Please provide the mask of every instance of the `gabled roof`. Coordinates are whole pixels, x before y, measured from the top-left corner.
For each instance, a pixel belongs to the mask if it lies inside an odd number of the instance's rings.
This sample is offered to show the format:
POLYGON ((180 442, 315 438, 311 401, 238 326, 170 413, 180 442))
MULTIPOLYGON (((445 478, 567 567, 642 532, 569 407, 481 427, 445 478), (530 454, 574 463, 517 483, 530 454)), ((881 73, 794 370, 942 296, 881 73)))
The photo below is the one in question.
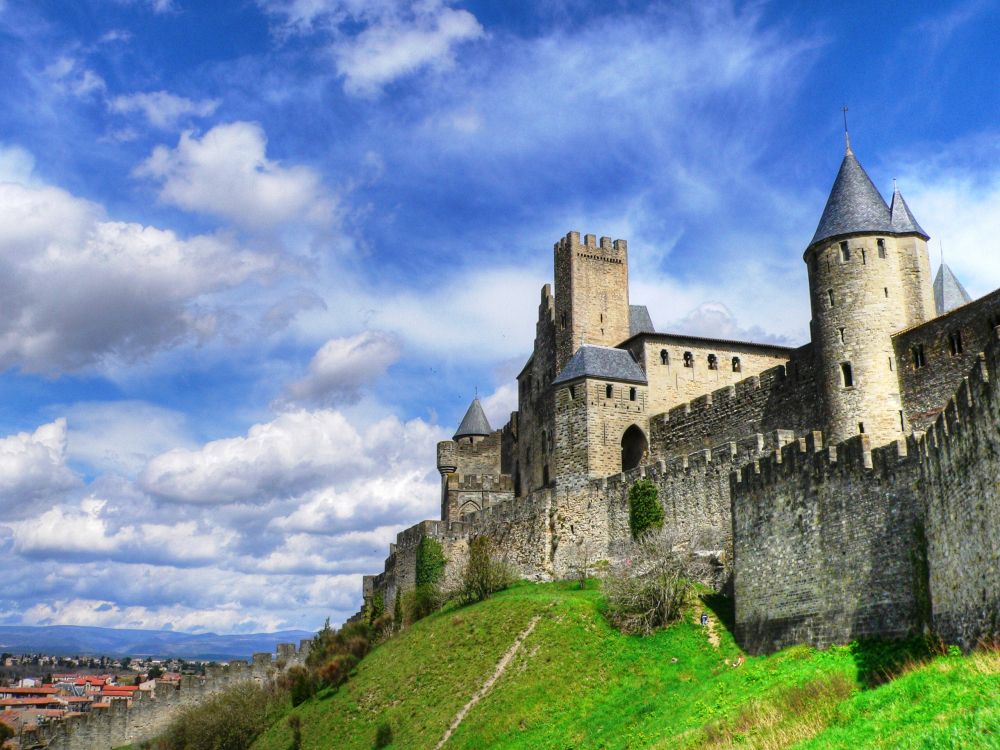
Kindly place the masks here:
POLYGON ((553 382, 553 385, 584 377, 588 377, 646 384, 648 378, 627 350, 594 345, 583 345, 576 352, 553 382))
POLYGON ((483 410, 478 397, 475 397, 470 405, 458 429, 452 439, 458 439, 462 437, 482 436, 484 437, 490 435, 493 431, 483 410))
POLYGON ((629 305, 629 336, 631 337, 641 333, 651 333, 655 332, 655 328, 653 324, 646 305, 629 305))
POLYGON ((848 147, 819 223, 810 245, 836 236, 862 232, 878 232, 893 233, 890 209, 852 152, 848 147))
POLYGON ((895 188, 890 209, 890 220, 892 231, 898 234, 909 234, 914 233, 920 235, 925 240, 930 238, 919 225, 902 196, 898 188, 895 188))
POLYGON ((951 310, 971 302, 971 297, 948 266, 942 263, 936 276, 933 285, 936 310, 937 314, 941 315, 951 310))

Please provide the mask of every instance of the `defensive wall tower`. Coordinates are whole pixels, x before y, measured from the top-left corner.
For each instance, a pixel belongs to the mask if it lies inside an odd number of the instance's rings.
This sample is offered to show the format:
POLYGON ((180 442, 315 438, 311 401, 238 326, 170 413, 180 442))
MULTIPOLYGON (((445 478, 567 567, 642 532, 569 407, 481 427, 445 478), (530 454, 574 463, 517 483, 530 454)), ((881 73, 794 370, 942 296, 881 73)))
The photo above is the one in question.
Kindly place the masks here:
POLYGON ((462 510, 459 494, 451 490, 460 483, 448 480, 454 475, 464 476, 469 475, 495 477, 500 476, 500 432, 494 432, 482 408, 480 399, 474 398, 452 440, 439 442, 437 446, 437 466, 442 478, 441 520, 446 521, 458 520, 462 510))
POLYGON ((826 431, 831 442, 838 443, 860 433, 868 434, 875 446, 900 438, 908 427, 905 421, 891 338, 892 334, 934 317, 934 303, 926 241, 928 237, 913 216, 897 188, 889 207, 853 154, 848 140, 843 160, 815 234, 803 256, 808 268, 812 315, 811 332, 818 363, 817 382, 825 413, 826 431))
POLYGON ((556 343, 556 372, 561 372, 581 343, 614 347, 629 338, 630 332, 627 244, 625 240, 585 235, 582 242, 578 232, 571 232, 554 244, 556 343))

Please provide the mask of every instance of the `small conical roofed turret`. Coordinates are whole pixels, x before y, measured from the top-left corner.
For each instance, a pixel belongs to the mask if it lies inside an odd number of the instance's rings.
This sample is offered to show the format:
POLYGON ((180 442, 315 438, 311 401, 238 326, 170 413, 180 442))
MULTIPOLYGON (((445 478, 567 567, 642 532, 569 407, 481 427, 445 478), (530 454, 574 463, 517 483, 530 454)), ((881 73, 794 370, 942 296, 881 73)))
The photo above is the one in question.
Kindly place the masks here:
POLYGON ((889 207, 856 158, 848 143, 847 150, 810 246, 833 237, 858 233, 892 233, 891 216, 889 207))
POLYGON ((479 399, 476 396, 470 405, 457 431, 453 437, 454 441, 464 437, 485 437, 490 435, 493 431, 483 410, 479 399))
POLYGON ((897 186, 894 190, 890 211, 890 223, 892 232, 898 234, 916 234, 920 236, 926 241, 930 238, 919 225, 902 196, 897 186))
POLYGON ((940 315, 970 302, 971 298, 948 265, 942 263, 936 276, 933 285, 936 313, 940 315))

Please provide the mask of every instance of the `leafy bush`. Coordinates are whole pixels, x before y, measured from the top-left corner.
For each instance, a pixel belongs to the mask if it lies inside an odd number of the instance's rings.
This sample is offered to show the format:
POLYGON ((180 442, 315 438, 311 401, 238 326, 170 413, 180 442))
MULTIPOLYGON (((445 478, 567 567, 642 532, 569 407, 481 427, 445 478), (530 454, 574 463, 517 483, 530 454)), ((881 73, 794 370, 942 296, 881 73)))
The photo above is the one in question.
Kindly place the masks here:
POLYGON ((393 612, 393 624, 396 629, 402 628, 403 622, 403 612, 401 592, 397 584, 393 612))
POLYGON ((390 724, 386 721, 381 721, 377 728, 375 739, 373 746, 375 750, 380 750, 390 745, 393 741, 393 732, 390 724))
POLYGON ((402 606, 406 613, 406 619, 408 623, 413 623, 431 614, 441 607, 444 602, 445 598, 441 591, 435 584, 421 584, 414 589, 406 592, 402 606))
POLYGON ((318 671, 318 677, 323 684, 330 687, 336 687, 346 682, 351 672, 357 664, 359 660, 353 653, 340 653, 331 657, 318 671))
POLYGON ((382 592, 377 592, 373 597, 369 608, 368 617, 369 625, 381 617, 385 611, 384 597, 382 592))
POLYGON ((628 495, 629 513, 629 524, 633 539, 638 539, 648 530, 662 527, 664 518, 664 510, 658 498, 658 491, 655 484, 649 478, 638 481, 630 487, 628 495))
MULTIPOLYGON (((333 631, 328 622, 314 638, 305 664, 317 683, 316 687, 323 686, 337 687, 346 680, 357 663, 370 651, 377 632, 376 627, 364 621, 345 624, 339 631, 333 631)), ((375 624, 384 628, 389 621, 384 614, 375 624)))
POLYGON ((316 679, 312 672, 303 666, 293 666, 282 675, 280 681, 282 687, 288 691, 291 699, 292 706, 297 706, 307 700, 314 695, 317 689, 316 679))
POLYGON ((255 739, 274 722, 280 712, 287 706, 288 693, 273 685, 263 685, 247 680, 209 698, 200 704, 186 708, 177 715, 157 744, 158 750, 244 750, 252 745, 255 739))
POLYGON ((491 539, 485 536, 478 536, 471 540, 469 546, 469 556, 463 575, 460 597, 463 601, 470 602, 482 601, 496 592, 508 587, 514 578, 511 568, 503 561, 494 557, 491 539))
POLYGON ((415 570, 416 579, 415 583, 418 588, 425 585, 437 585, 442 577, 444 572, 446 561, 441 543, 435 539, 425 535, 421 539, 417 548, 415 570))
POLYGON ((694 581, 703 579, 710 574, 708 566, 695 560, 673 535, 661 530, 645 532, 639 539, 624 545, 617 556, 620 562, 612 566, 604 581, 604 590, 607 603, 606 613, 610 622, 622 632, 633 634, 647 634, 676 620, 680 616, 681 608, 688 597, 694 581))

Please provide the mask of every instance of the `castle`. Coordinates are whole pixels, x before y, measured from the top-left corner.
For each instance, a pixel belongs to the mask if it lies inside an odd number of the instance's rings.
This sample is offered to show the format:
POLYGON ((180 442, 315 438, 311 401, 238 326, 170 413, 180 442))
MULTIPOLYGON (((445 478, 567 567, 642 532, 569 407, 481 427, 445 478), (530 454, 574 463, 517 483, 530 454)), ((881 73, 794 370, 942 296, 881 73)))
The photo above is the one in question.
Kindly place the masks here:
POLYGON ((364 577, 364 596, 392 601, 397 591, 414 587, 416 546, 427 535, 444 544, 450 578, 458 575, 471 537, 489 534, 524 577, 545 581, 613 556, 617 543, 628 538, 627 489, 641 477, 654 481, 665 510, 665 523, 696 552, 715 554, 725 564, 735 603, 737 640, 750 652, 768 652, 800 641, 820 647, 868 636, 897 637, 928 630, 967 649, 1000 633, 1000 397, 995 381, 1000 367, 1000 290, 973 302, 943 263, 932 283, 925 233, 896 188, 887 204, 846 142, 846 152, 813 238, 804 250, 812 313, 810 343, 797 348, 656 332, 645 306, 630 304, 627 242, 571 232, 554 245, 554 286, 542 286, 532 353, 518 376, 518 408, 500 430, 493 430, 476 399, 452 439, 438 444, 437 465, 441 475, 441 520, 423 522, 399 534, 380 575, 364 577))

